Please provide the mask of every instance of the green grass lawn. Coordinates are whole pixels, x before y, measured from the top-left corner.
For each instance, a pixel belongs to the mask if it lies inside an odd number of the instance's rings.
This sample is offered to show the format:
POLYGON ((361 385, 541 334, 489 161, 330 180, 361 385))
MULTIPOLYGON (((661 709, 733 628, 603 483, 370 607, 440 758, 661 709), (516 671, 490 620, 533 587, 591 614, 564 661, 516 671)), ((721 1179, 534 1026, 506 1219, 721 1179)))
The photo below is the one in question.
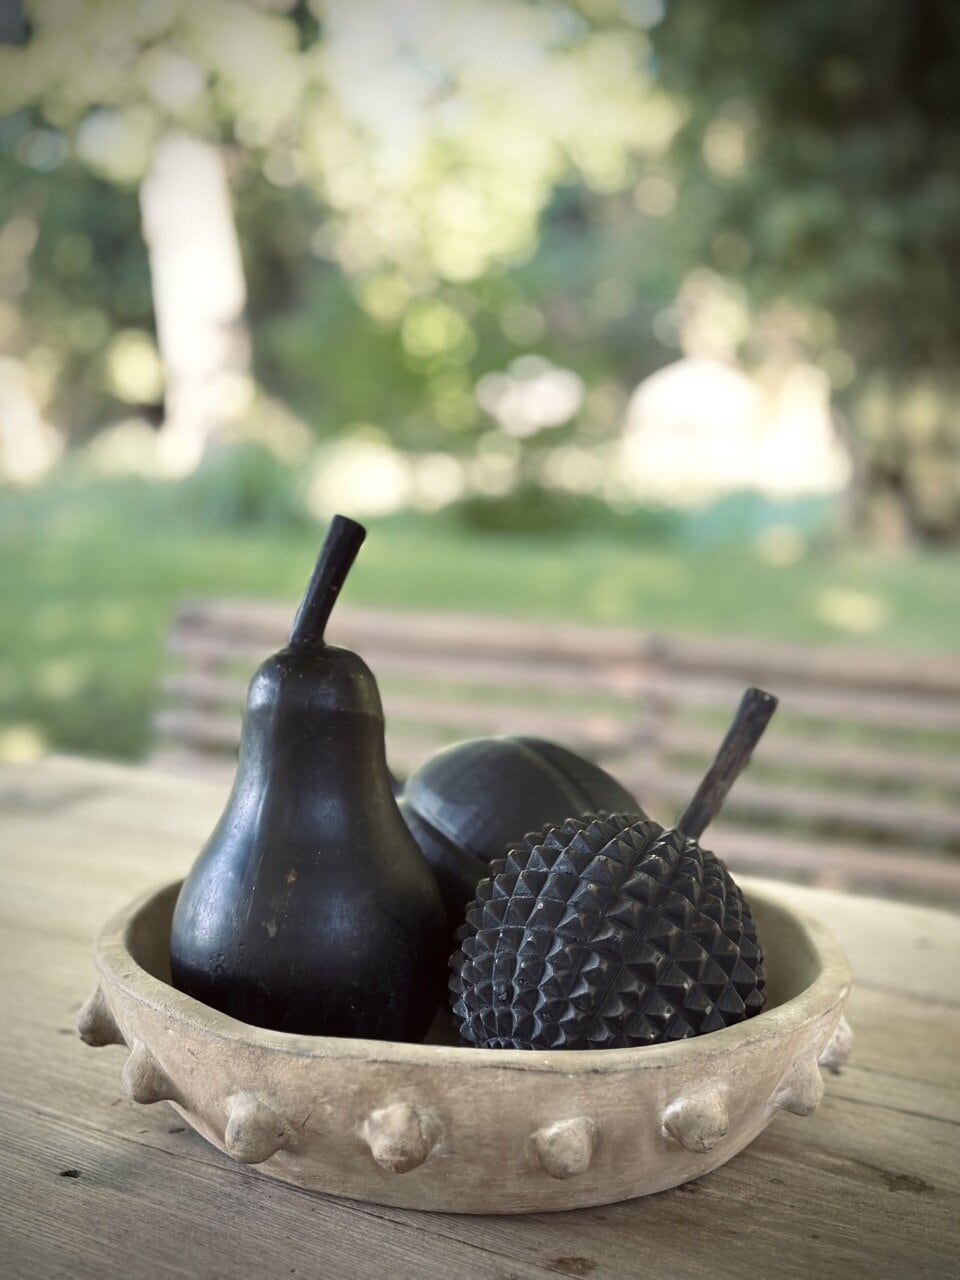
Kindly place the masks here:
MULTIPOLYGON (((122 757, 140 756, 150 744, 150 718, 165 657, 164 638, 178 602, 190 596, 250 595, 296 602, 307 579, 322 535, 320 527, 205 528, 142 485, 125 482, 61 486, 25 495, 6 494, 0 512, 0 657, 0 754, 22 755, 40 746, 122 757)), ((444 516, 375 521, 343 596, 351 602, 393 608, 463 611, 713 634, 735 634, 913 650, 957 651, 957 622, 960 615, 960 555, 930 552, 897 559, 865 551, 812 551, 793 565, 774 568, 748 546, 692 546, 632 541, 617 536, 540 538, 468 533, 444 516)))

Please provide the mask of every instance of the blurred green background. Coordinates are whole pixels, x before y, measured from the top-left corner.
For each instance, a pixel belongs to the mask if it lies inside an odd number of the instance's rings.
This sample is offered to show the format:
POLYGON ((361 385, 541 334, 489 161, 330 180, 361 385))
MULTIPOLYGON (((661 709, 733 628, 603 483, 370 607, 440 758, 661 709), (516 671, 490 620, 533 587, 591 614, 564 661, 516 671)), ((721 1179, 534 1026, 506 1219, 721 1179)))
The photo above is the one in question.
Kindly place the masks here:
POLYGON ((0 4, 0 586, 3 609, 0 756, 20 759, 50 747, 121 756, 144 754, 172 610, 187 595, 298 596, 330 513, 339 509, 370 522, 372 533, 347 591, 354 602, 924 650, 955 650, 960 603, 960 10, 923 0, 783 0, 775 6, 678 0, 352 0, 39 0, 0 4))

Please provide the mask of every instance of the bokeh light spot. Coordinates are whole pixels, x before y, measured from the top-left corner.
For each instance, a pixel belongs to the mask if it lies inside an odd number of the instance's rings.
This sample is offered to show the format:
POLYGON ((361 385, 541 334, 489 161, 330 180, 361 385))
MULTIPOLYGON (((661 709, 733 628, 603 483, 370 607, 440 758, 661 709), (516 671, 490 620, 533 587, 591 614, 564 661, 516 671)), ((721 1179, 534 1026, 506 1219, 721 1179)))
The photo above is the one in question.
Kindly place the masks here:
POLYGON ((7 763, 29 763, 39 758, 44 754, 47 745, 45 737, 35 724, 23 723, 0 728, 0 761, 7 763))
POLYGON ((878 631, 888 621, 889 607, 883 598, 876 594, 844 588, 828 588, 818 594, 815 605, 816 614, 822 620, 838 630, 855 634, 868 634, 878 631))

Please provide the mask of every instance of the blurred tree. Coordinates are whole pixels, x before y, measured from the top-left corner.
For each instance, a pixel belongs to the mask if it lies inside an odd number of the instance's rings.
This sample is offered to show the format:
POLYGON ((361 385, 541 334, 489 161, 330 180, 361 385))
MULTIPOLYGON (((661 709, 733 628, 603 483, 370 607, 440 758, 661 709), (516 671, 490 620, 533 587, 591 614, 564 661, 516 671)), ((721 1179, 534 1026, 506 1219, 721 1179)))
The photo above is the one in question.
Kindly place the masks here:
POLYGON ((228 104, 239 95, 255 54, 268 72, 281 72, 268 94, 261 79, 253 79, 244 96, 263 121, 279 101, 281 113, 288 105, 291 81, 284 54, 296 58, 296 38, 279 16, 258 12, 258 6, 126 4, 123 0, 36 0, 25 5, 26 41, 0 49, 0 109, 11 113, 38 108, 54 141, 68 136, 75 154, 101 176, 120 185, 140 185, 144 229, 149 246, 156 326, 165 374, 166 421, 164 447, 173 470, 187 470, 200 459, 206 440, 220 432, 236 413, 247 362, 243 317, 243 277, 227 191, 225 158, 218 145, 228 104))
MULTIPOLYGON (((245 347, 240 318, 244 299, 223 176, 229 167, 235 188, 252 191, 266 181, 295 206, 298 190, 313 196, 295 212, 300 273, 305 252, 335 265, 350 282, 358 304, 375 329, 399 328, 404 361, 431 389, 432 410, 454 432, 473 420, 471 382, 465 371, 476 349, 474 319, 485 306, 498 306, 497 287, 483 291, 484 280, 535 251, 540 216, 558 185, 574 178, 601 195, 623 189, 633 182, 636 156, 662 152, 680 119, 674 107, 651 84, 648 41, 639 23, 611 0, 585 0, 579 5, 521 3, 514 0, 431 0, 409 5, 377 0, 358 5, 345 0, 176 0, 162 5, 106 0, 27 0, 25 42, 0 48, 0 112, 39 112, 43 136, 69 140, 74 155, 116 185, 139 186, 150 252, 158 335, 166 370, 169 427, 183 418, 176 405, 185 399, 199 436, 208 435, 231 402, 221 389, 243 371, 245 347), (201 223, 197 216, 200 180, 214 196, 201 223), (316 220, 306 237, 300 234, 306 210, 316 220), (196 251, 201 230, 209 249, 196 251), (209 274, 219 262, 219 288, 209 274)), ((313 289, 332 285, 332 274, 307 270, 313 289)), ((267 244, 287 258, 276 236, 262 226, 267 244)), ((315 367, 326 361, 319 342, 311 353, 315 367)), ((514 332, 523 328, 523 310, 514 305, 514 332)))
POLYGON ((859 517, 875 527, 941 540, 960 536, 960 401, 955 351, 960 213, 960 12, 926 0, 854 0, 840 7, 795 0, 758 12, 744 0, 567 0, 303 0, 30 0, 0 9, 0 170, 0 335, 19 365, 13 385, 22 420, 44 426, 25 389, 78 441, 104 422, 112 398, 186 432, 181 457, 195 458, 209 433, 242 409, 248 356, 244 298, 257 380, 325 434, 353 423, 382 423, 400 448, 473 451, 481 443, 523 454, 515 474, 533 478, 557 465, 579 483, 587 463, 575 450, 619 431, 627 389, 673 356, 691 274, 708 267, 720 289, 749 292, 755 323, 722 323, 725 355, 812 354, 827 375, 856 453, 859 517), (512 441, 477 409, 475 385, 532 352, 577 372, 588 390, 572 421, 512 441), (150 255, 137 238, 139 192, 150 255), (211 192, 198 219, 200 182, 211 192), (241 273, 233 211, 245 254, 241 273))
MULTIPOLYGON (((138 233, 137 197, 104 181, 67 157, 65 142, 50 130, 34 127, 22 116, 0 122, 0 349, 34 404, 33 418, 58 423, 63 444, 81 444, 103 423, 105 406, 121 401, 143 414, 155 415, 159 408, 159 387, 150 401, 137 400, 144 387, 117 387, 110 372, 114 356, 123 349, 145 351, 150 360, 151 294, 146 258, 138 233)), ((3 474, 16 473, 17 461, 12 440, 0 461, 3 474)), ((21 437, 25 415, 22 411, 16 433, 21 437)))
POLYGON ((683 217, 683 253, 744 284, 762 317, 753 333, 811 349, 833 384, 836 402, 848 424, 858 463, 858 516, 877 532, 906 531, 926 539, 960 539, 960 375, 956 337, 960 326, 960 8, 932 0, 849 0, 844 4, 794 0, 761 7, 744 0, 705 5, 700 0, 669 0, 662 23, 652 32, 662 84, 689 102, 689 114, 670 155, 683 217))

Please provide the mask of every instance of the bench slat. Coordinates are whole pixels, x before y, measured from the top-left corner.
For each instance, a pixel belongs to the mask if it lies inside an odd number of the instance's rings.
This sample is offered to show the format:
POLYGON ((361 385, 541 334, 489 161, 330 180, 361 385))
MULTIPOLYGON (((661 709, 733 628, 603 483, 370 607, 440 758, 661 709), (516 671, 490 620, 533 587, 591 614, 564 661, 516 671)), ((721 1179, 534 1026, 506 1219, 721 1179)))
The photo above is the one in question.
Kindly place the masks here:
MULTIPOLYGON (((219 761, 218 773, 232 772, 235 767, 241 720, 240 715, 217 714, 187 710, 174 711, 165 710, 158 712, 155 723, 158 735, 166 743, 157 755, 168 765, 179 757, 181 761, 189 757, 170 748, 171 743, 219 761)), ((394 773, 403 777, 409 774, 435 750, 449 741, 449 735, 437 734, 424 725, 408 725, 389 735, 387 743, 387 760, 394 773)))
MULTIPOLYGON (((529 657, 547 653, 570 657, 579 664, 603 665, 610 661, 634 661, 644 650, 645 641, 641 633, 626 629, 586 627, 582 625, 435 613, 410 613, 370 609, 350 609, 339 604, 327 630, 330 643, 350 647, 353 642, 404 648, 438 650, 454 648, 460 653, 481 656, 491 650, 529 657)), ((285 643, 292 616, 291 606, 265 605, 257 602, 214 601, 188 603, 179 610, 175 630, 186 634, 197 633, 228 641, 238 633, 262 641, 266 652, 285 643)))
POLYGON ((772 832, 738 829, 718 821, 716 828, 711 828, 705 844, 727 862, 735 874, 774 867, 816 876, 820 879, 860 886, 880 886, 900 889, 920 887, 960 898, 960 857, 950 858, 918 853, 912 848, 889 848, 882 851, 853 842, 793 839, 772 832))
MULTIPOLYGON (((770 687, 780 700, 781 710, 789 715, 901 730, 929 730, 939 732, 960 733, 960 701, 950 702, 943 699, 874 692, 869 694, 816 689, 794 684, 786 680, 770 687)), ((684 677, 672 674, 652 676, 646 684, 646 694, 666 704, 733 709, 731 698, 735 691, 742 691, 743 682, 697 676, 684 677)))
MULTIPOLYGON (((791 733, 775 722, 765 737, 757 758, 764 765, 776 765, 791 769, 807 770, 863 780, 885 780, 928 783, 951 790, 960 789, 960 767, 956 761, 932 753, 857 744, 791 733)), ((662 730, 660 741, 664 752, 695 756, 705 761, 711 759, 718 746, 717 731, 690 725, 668 723, 662 730)))
MULTIPOLYGON (((501 660, 498 656, 483 656, 469 662, 460 654, 419 652, 415 653, 368 649, 364 657, 379 676, 390 676, 467 686, 515 687, 548 691, 568 698, 602 695, 639 701, 642 697, 662 703, 732 710, 742 689, 742 682, 725 679, 650 673, 639 662, 633 667, 621 663, 598 667, 572 665, 548 655, 538 661, 501 660)), ((904 730, 924 730, 960 733, 960 701, 953 704, 942 699, 875 693, 869 696, 781 684, 774 690, 792 715, 904 730)), ((174 634, 169 644, 172 651, 195 662, 231 662, 253 667, 264 657, 262 649, 245 640, 222 641, 205 636, 174 634)))
POLYGON ((695 637, 673 634, 666 640, 669 666, 678 671, 721 671, 733 678, 749 681, 758 677, 767 678, 773 683, 781 680, 849 690, 870 690, 881 687, 893 693, 960 697, 960 664, 951 656, 917 653, 908 655, 866 649, 821 645, 801 645, 737 637, 695 637))
MULTIPOLYGON (((473 701, 439 700, 381 688, 388 729, 397 721, 421 722, 444 730, 463 729, 462 737, 484 734, 511 733, 545 737, 571 737, 582 743, 600 747, 621 747, 629 733, 629 724, 623 718, 597 711, 579 711, 574 719, 566 710, 514 702, 496 704, 473 701)), ((176 673, 163 678, 162 687, 166 693, 186 701, 192 708, 210 711, 224 707, 241 708, 245 699, 246 688, 242 681, 212 675, 176 673)))
MULTIPOLYGON (((868 798, 820 789, 790 787, 759 782, 744 774, 737 782, 725 804, 725 812, 762 815, 769 818, 786 817, 810 826, 846 825, 904 836, 960 842, 960 813, 953 807, 907 801, 885 795, 868 798)), ((692 797, 700 780, 696 773, 656 771, 635 783, 641 802, 647 797, 682 805, 692 797)))
MULTIPOLYGON (((960 696, 960 664, 951 656, 918 653, 908 656, 864 649, 822 645, 813 646, 747 638, 644 633, 630 629, 432 612, 408 613, 340 605, 330 624, 331 643, 349 644, 352 637, 372 645, 389 637, 391 644, 411 644, 440 649, 452 644, 460 653, 482 653, 490 648, 530 655, 553 653, 575 657, 580 663, 641 660, 652 665, 658 663, 686 673, 713 672, 746 682, 758 676, 851 689, 883 687, 892 692, 960 696)), ((291 605, 241 600, 189 601, 179 610, 177 626, 227 638, 239 631, 264 638, 265 652, 284 643, 291 621, 291 605)))
MULTIPOLYGON (((546 690, 574 697, 593 694, 636 698, 643 687, 642 671, 624 664, 584 665, 548 658, 538 661, 500 658, 488 655, 467 660, 457 653, 406 652, 366 648, 364 658, 379 677, 392 675, 432 682, 466 685, 484 685, 496 688, 507 686, 546 690)), ((190 635, 179 633, 173 636, 168 647, 176 654, 198 662, 230 662, 253 668, 263 660, 264 651, 245 640, 226 642, 198 634, 190 635)))

